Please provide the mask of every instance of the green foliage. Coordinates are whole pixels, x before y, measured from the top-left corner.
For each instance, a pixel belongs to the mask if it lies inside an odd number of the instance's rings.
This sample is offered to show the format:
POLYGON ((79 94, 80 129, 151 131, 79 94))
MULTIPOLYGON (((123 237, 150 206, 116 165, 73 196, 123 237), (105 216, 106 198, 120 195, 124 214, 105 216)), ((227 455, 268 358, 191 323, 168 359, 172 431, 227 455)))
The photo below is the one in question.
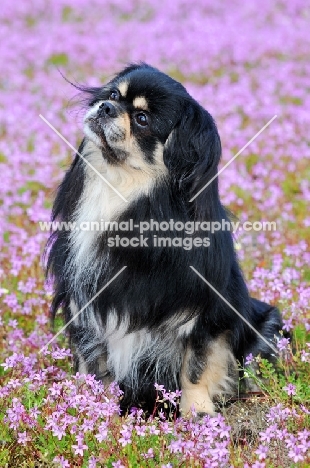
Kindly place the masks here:
POLYGON ((52 54, 48 60, 47 59, 47 64, 49 65, 60 66, 64 66, 68 65, 69 61, 69 58, 67 54, 65 53, 60 53, 58 54, 52 54))
POLYGON ((7 163, 8 161, 8 160, 4 153, 0 152, 0 163, 7 163))

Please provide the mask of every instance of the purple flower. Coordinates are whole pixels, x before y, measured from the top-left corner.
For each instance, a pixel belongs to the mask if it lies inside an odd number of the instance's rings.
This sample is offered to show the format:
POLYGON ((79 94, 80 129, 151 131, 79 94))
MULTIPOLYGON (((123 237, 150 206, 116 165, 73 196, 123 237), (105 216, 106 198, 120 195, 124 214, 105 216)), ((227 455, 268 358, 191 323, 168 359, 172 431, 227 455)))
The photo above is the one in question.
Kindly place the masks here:
POLYGON ((158 435, 160 433, 159 428, 158 430, 154 424, 151 425, 149 425, 148 428, 149 434, 156 435, 158 435))
POLYGON ((13 353, 14 354, 7 358, 6 358, 5 362, 0 365, 5 369, 3 370, 8 370, 9 368, 13 368, 18 365, 18 364, 24 360, 24 356, 23 354, 13 353))
POLYGON ((299 442, 297 446, 300 451, 305 454, 310 452, 310 432, 306 429, 303 430, 298 432, 298 436, 297 434, 298 440, 299 442))
POLYGON ((59 441, 60 440, 66 435, 66 433, 65 428, 60 426, 56 424, 54 424, 52 428, 51 426, 50 428, 52 431, 53 435, 57 437, 59 441))
POLYGON ((258 448, 255 452, 259 457, 259 460, 263 460, 267 457, 268 451, 269 450, 267 446, 260 444, 258 448))
POLYGON ((147 459, 154 458, 154 455, 153 448, 150 448, 146 453, 142 453, 142 456, 147 459))
POLYGON ((290 344, 290 339, 288 338, 281 338, 277 343, 277 347, 279 350, 280 351, 286 351, 288 348, 290 344))
POLYGON ((77 455, 79 455, 83 456, 84 451, 87 450, 88 450, 88 446, 84 444, 83 445, 84 439, 84 434, 81 433, 76 435, 77 444, 73 445, 72 444, 72 449, 74 449, 74 453, 77 455))
POLYGON ((83 424, 82 422, 81 428, 84 432, 88 431, 92 431, 94 427, 95 422, 92 420, 88 419, 84 419, 83 424))
POLYGON ((123 429, 120 432, 122 436, 119 440, 119 441, 124 448, 127 445, 132 443, 131 437, 132 431, 132 426, 122 425, 123 429))
POLYGON ((154 385, 156 390, 161 392, 165 391, 165 389, 163 385, 160 385, 156 383, 154 385))
POLYGON ((70 468, 70 463, 62 456, 56 456, 53 460, 54 463, 58 463, 59 464, 58 466, 62 468, 70 468))
POLYGON ((182 439, 179 438, 179 439, 171 441, 170 445, 168 447, 171 453, 182 453, 183 451, 183 447, 184 443, 183 443, 182 439))
POLYGON ((270 426, 264 431, 259 433, 261 438, 261 441, 264 441, 268 443, 274 438, 275 438, 277 427, 277 426, 278 425, 274 424, 270 426))
POLYGON ((170 422, 165 421, 161 421, 159 426, 162 433, 165 434, 171 434, 173 432, 173 428, 171 424, 168 423, 170 422))
POLYGON ((251 352, 247 357, 246 355, 245 366, 251 365, 250 364, 253 362, 254 358, 251 352))
MULTIPOLYGON (((40 111, 75 145, 83 136, 81 120, 63 109, 75 92, 55 71, 63 54, 65 61, 60 67, 66 76, 74 75, 92 86, 102 86, 102 77, 113 75, 125 62, 148 61, 164 71, 183 76, 188 90, 218 121, 223 147, 222 168, 276 112, 279 116, 257 140, 220 175, 219 182, 221 199, 243 222, 261 216, 260 221, 276 220, 277 231, 249 233, 239 228, 237 240, 238 255, 246 265, 250 291, 263 300, 280 306, 283 314, 283 330, 292 331, 300 325, 310 332, 309 313, 310 289, 305 277, 310 261, 309 245, 305 228, 310 227, 310 217, 305 208, 310 200, 310 182, 302 176, 310 157, 309 139, 307 133, 310 123, 308 85, 309 18, 303 0, 264 3, 263 9, 253 2, 236 2, 233 9, 199 0, 193 9, 189 0, 154 2, 110 0, 105 4, 106 14, 102 15, 102 2, 96 0, 86 9, 87 0, 53 2, 44 10, 42 1, 22 2, 5 0, 1 3, 2 65, 0 103, 1 148, 0 155, 1 180, 0 189, 1 264, 0 275, 2 304, 0 323, 5 339, 1 347, 3 375, 0 397, 7 406, 3 422, 23 449, 37 431, 54 438, 59 454, 65 436, 76 437, 69 462, 62 454, 54 458, 56 466, 70 468, 76 453, 91 468, 104 462, 96 457, 120 428, 119 451, 135 440, 131 431, 146 444, 154 437, 166 439, 168 455, 175 452, 176 466, 196 463, 207 468, 230 466, 229 451, 230 429, 223 417, 166 421, 163 412, 156 419, 145 421, 143 411, 136 407, 121 428, 122 421, 112 418, 120 412, 119 402, 122 392, 116 382, 106 387, 92 375, 68 375, 70 351, 55 343, 42 353, 37 353, 51 338, 48 313, 54 287, 51 280, 45 282, 38 262, 48 234, 40 230, 38 222, 50 219, 50 195, 63 177, 63 165, 70 152, 38 117, 40 111), (94 453, 89 457, 83 433, 94 440, 94 453), (98 31, 107 37, 113 36, 113 51, 106 41, 98 41, 98 31), (146 44, 140 37, 149 37, 146 44), (86 62, 81 61, 81 49, 86 62), (36 408, 33 401, 41 401, 36 408), (288 21, 295 27, 287 28, 288 21)), ((260 434, 259 446, 244 468, 261 468, 268 464, 268 447, 282 439, 290 464, 307 464, 310 435, 304 424, 310 409, 295 402, 285 407, 282 403, 270 408, 266 418, 269 427, 260 434)), ((181 391, 167 391, 160 383, 154 384, 159 400, 175 410, 181 391)), ((310 342, 293 357, 303 369, 310 360, 310 342)), ((281 337, 278 343, 280 357, 289 361, 291 357, 290 339, 281 337)), ((285 384, 283 390, 291 401, 299 388, 298 382, 285 384)), ((128 466, 124 456, 119 453, 120 460, 111 463, 118 468, 128 466)), ((254 359, 251 354, 245 358, 245 366, 251 365, 254 359)), ((169 462, 161 468, 173 468, 169 462)))
POLYGON ((283 319, 283 330, 288 331, 288 332, 293 329, 293 322, 292 324, 293 318, 291 317, 287 319, 283 319))
POLYGON ((88 468, 96 468, 97 464, 97 458, 94 456, 90 456, 89 460, 88 461, 88 468))
POLYGON ((141 425, 143 426, 136 425, 135 428, 137 435, 143 437, 146 435, 147 426, 145 425, 141 425))
POLYGON ((27 433, 25 430, 24 432, 20 432, 18 433, 18 437, 17 442, 23 445, 26 445, 29 440, 30 442, 31 438, 31 437, 27 435, 27 433))
POLYGON ((68 357, 71 357, 72 355, 71 351, 68 349, 59 349, 51 352, 52 358, 56 360, 59 359, 64 359, 68 357))
POLYGON ((21 422, 23 417, 26 413, 25 408, 17 398, 13 398, 12 403, 12 408, 7 409, 7 415, 4 420, 5 422, 9 422, 9 427, 14 429, 18 428, 21 422))
POLYGON ((285 390, 289 396, 292 395, 296 395, 296 386, 290 383, 287 386, 283 387, 283 390, 285 390))
POLYGON ((301 448, 298 446, 294 446, 292 447, 291 447, 288 453, 288 456, 296 463, 300 462, 304 460, 304 456, 303 456, 301 448))
POLYGON ((101 442, 107 438, 108 434, 108 423, 106 422, 104 422, 100 424, 98 428, 99 431, 95 436, 99 442, 101 442))
POLYGON ((115 468, 126 468, 119 459, 117 462, 112 462, 112 466, 115 468))

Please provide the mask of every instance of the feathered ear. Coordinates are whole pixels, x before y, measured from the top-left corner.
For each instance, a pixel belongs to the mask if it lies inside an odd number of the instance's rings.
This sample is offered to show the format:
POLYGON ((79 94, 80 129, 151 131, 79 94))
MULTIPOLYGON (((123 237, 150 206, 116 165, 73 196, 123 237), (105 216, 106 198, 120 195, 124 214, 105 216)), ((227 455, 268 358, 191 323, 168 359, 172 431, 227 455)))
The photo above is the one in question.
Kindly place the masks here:
MULTIPOLYGON (((189 201, 217 174, 217 170, 221 154, 221 147, 220 138, 214 121, 210 114, 194 101, 187 100, 182 115, 177 125, 171 133, 166 142, 163 155, 165 164, 169 171, 172 181, 175 190, 182 193, 183 200, 189 201)), ((218 190, 218 182, 216 177, 208 186, 192 203, 197 218, 203 216, 205 212, 204 208, 208 202, 212 204, 219 199, 218 190)))

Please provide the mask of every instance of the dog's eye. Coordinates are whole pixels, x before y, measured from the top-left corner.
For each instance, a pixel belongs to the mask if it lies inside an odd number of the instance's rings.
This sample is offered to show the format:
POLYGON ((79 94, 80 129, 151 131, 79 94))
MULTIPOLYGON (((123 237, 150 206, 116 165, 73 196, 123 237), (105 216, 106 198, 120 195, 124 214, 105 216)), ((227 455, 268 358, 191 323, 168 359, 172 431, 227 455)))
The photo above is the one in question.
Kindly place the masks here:
POLYGON ((148 118, 146 114, 142 112, 138 112, 140 113, 136 114, 135 119, 138 125, 144 127, 148 125, 148 118))
POLYGON ((118 91, 114 90, 113 89, 110 93, 109 99, 112 100, 117 100, 119 99, 119 95, 118 91))

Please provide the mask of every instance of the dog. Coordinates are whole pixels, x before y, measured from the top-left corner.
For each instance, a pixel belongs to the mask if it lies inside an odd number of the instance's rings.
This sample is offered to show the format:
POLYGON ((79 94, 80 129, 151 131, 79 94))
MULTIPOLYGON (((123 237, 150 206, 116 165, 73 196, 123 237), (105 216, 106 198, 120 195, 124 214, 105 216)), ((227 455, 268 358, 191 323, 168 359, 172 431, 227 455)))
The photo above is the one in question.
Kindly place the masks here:
POLYGON ((156 397, 155 382, 172 391, 182 389, 180 408, 184 416, 193 408, 200 413, 215 414, 215 400, 219 395, 231 392, 237 377, 236 361, 242 364, 249 353, 271 359, 275 358, 273 348, 281 329, 281 319, 278 309, 250 297, 235 253, 232 232, 227 230, 206 233, 203 223, 229 222, 229 215, 220 202, 217 174, 221 153, 221 142, 215 122, 209 113, 191 97, 182 84, 148 64, 130 64, 103 87, 77 87, 86 98, 87 106, 84 122, 84 137, 78 151, 58 190, 53 207, 52 220, 75 223, 77 227, 85 223, 101 223, 103 229, 87 231, 83 229, 55 230, 49 237, 47 271, 54 281, 55 291, 51 311, 53 319, 58 309, 62 309, 75 359, 76 371, 93 374, 106 384, 116 380, 124 392, 121 401, 123 411, 135 405, 152 414, 156 397), (141 225, 164 226, 165 232, 147 231, 147 238, 141 236, 141 225), (116 233, 115 226, 127 228, 116 233), (193 230, 179 230, 182 225, 193 230))

